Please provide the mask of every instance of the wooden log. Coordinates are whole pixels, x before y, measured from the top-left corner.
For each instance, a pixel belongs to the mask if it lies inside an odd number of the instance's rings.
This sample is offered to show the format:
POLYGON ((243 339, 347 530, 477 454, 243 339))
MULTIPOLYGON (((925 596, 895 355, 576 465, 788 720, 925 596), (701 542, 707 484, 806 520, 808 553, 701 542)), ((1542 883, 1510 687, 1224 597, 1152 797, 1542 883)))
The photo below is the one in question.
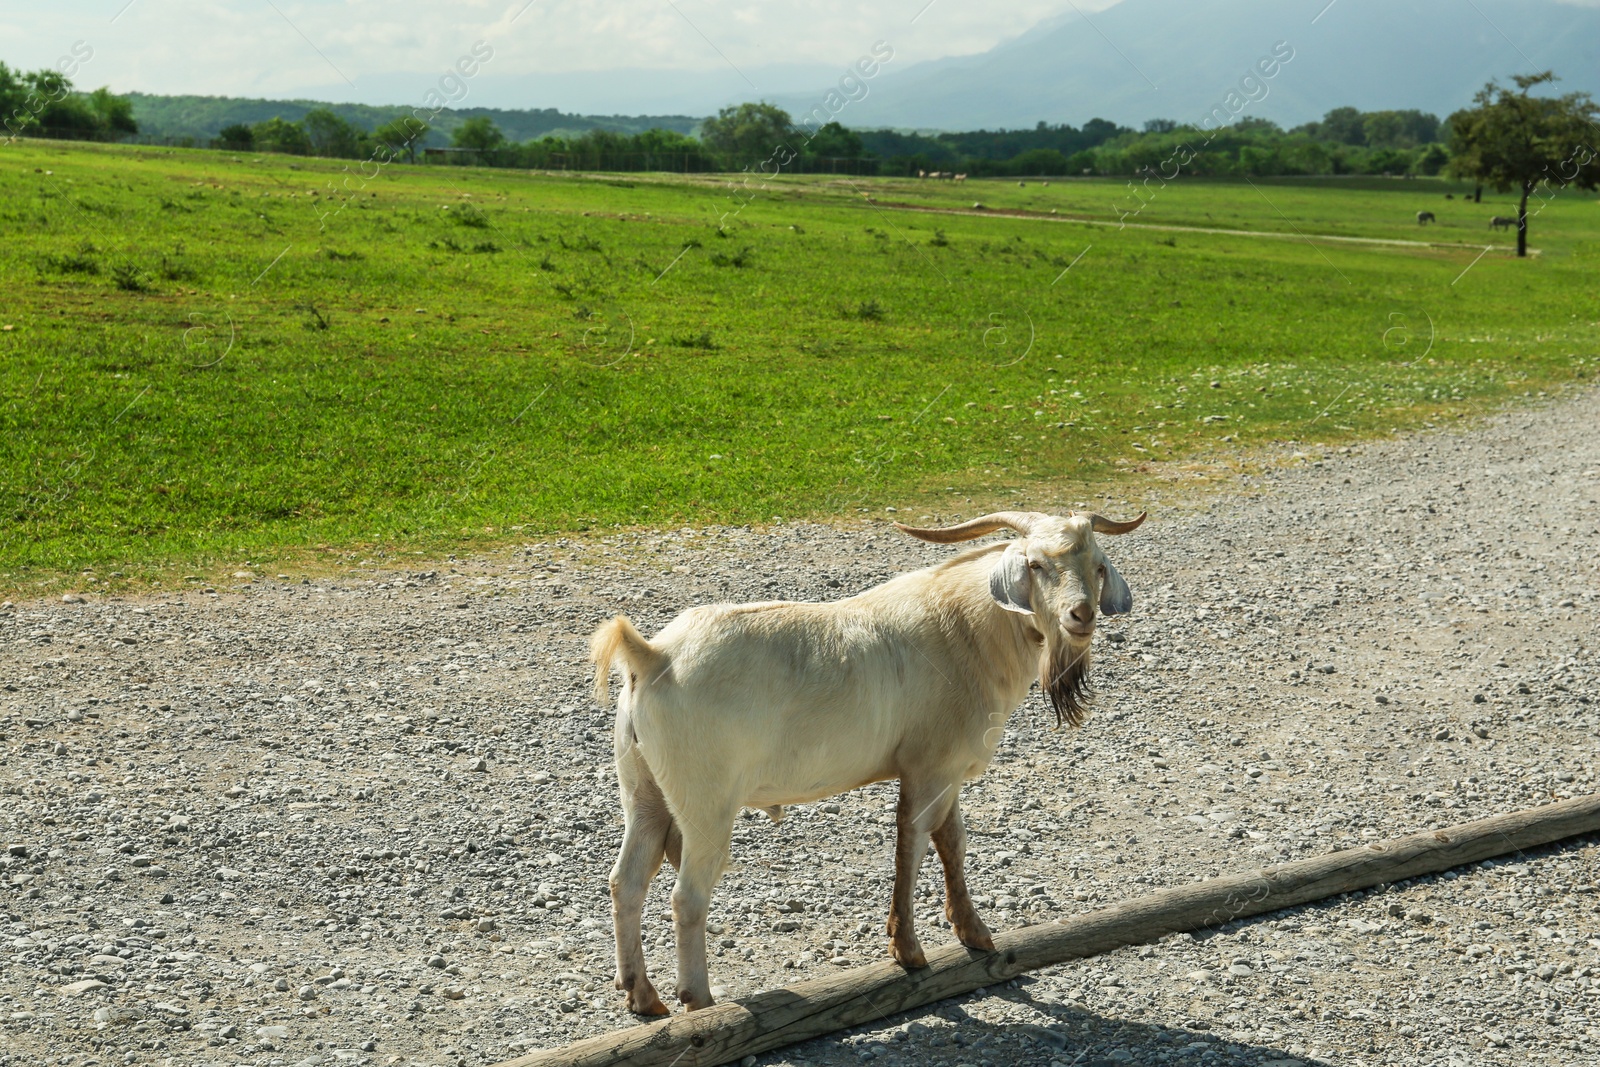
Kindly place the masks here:
POLYGON ((682 1015, 507 1060, 498 1067, 707 1067, 865 1023, 1012 978, 1027 971, 1366 888, 1428 874, 1600 830, 1600 794, 1565 801, 1152 893, 1080 916, 995 934, 995 952, 974 952, 956 944, 928 951, 928 967, 910 972, 886 960, 682 1015))

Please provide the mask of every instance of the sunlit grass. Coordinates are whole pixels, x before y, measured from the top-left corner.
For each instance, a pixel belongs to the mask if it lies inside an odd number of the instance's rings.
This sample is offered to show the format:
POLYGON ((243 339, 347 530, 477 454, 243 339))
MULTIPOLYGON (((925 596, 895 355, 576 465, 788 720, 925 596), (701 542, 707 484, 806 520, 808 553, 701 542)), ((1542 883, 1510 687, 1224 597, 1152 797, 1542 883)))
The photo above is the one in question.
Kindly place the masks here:
MULTIPOLYGON (((370 182, 334 163, 211 153, 22 143, 0 149, 0 292, 0 585, 14 587, 91 567, 134 575, 266 560, 316 545, 446 551, 460 543, 605 526, 760 521, 1018 493, 1064 493, 1138 477, 1141 469, 1277 439, 1337 440, 1472 410, 1584 376, 1597 346, 1586 269, 1600 237, 1600 204, 1573 196, 1553 202, 1537 221, 1538 258, 1518 263, 1499 253, 1329 244, 894 211, 865 200, 1022 202, 1108 218, 1122 183, 980 184, 791 180, 741 186, 655 177, 595 179, 459 169, 390 167, 370 182)), ((1442 184, 1169 184, 1138 221, 1281 230, 1279 208, 1300 229, 1415 236, 1414 199, 1440 209, 1442 184)))

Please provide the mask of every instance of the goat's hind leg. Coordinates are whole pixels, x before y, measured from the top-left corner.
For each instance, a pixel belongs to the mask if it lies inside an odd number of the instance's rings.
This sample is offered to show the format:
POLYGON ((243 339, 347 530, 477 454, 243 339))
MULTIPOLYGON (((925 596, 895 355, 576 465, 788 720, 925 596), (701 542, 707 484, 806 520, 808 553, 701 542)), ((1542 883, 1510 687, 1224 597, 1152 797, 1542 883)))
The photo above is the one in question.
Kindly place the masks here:
POLYGON ((641 935, 642 910, 650 881, 657 872, 670 843, 675 846, 676 831, 662 794, 635 750, 628 750, 618 757, 625 825, 621 850, 610 877, 617 962, 616 988, 626 993, 628 1010, 643 1015, 664 1015, 669 1013, 647 975, 641 935))
POLYGON ((679 806, 675 822, 682 835, 679 871, 672 895, 678 966, 678 998, 691 1011, 713 1004, 706 964, 706 926, 711 892, 728 862, 732 825, 739 806, 736 800, 716 801, 707 797, 697 797, 692 811, 679 806))

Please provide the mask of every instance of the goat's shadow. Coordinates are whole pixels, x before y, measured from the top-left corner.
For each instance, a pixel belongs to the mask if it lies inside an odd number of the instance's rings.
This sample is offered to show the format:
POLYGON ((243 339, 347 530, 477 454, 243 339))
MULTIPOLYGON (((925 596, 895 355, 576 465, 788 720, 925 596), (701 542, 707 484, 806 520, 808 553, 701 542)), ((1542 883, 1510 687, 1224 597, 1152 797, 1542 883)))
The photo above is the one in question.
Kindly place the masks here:
POLYGON ((1024 975, 1012 981, 916 1009, 889 1014, 878 1020, 755 1056, 757 1067, 804 1067, 840 1063, 914 1063, 920 1067, 953 1067, 957 1065, 1043 1067, 1052 1064, 1074 1067, 1112 1067, 1186 1061, 1231 1064, 1294 1064, 1306 1067, 1333 1067, 1330 1062, 1268 1045, 1234 1040, 1203 1029, 1111 1017, 1060 1000, 1037 998, 1031 990, 1039 980, 1024 975), (997 1022, 975 1017, 966 1008, 983 999, 999 999, 1049 1018, 1031 1022, 997 1022))

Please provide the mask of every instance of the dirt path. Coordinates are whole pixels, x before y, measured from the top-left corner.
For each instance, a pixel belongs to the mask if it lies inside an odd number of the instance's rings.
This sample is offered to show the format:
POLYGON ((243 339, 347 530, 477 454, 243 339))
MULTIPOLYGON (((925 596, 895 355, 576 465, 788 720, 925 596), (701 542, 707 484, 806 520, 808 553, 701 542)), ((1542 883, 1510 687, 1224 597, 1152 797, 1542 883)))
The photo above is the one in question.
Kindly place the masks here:
MULTIPOLYGON (((1416 248, 1436 248, 1456 251, 1515 252, 1515 246, 1481 245, 1456 242, 1442 242, 1305 233, 1297 229, 1292 232, 1262 231, 1179 225, 1141 223, 1020 210, 983 208, 979 209, 942 208, 903 202, 871 200, 870 205, 877 208, 927 213, 979 217, 998 217, 1105 227, 1210 234, 1256 238, 1328 242, 1416 248)), ((1529 248, 1529 256, 1540 255, 1539 249, 1529 248)))
MULTIPOLYGON (((648 629, 707 599, 832 598, 949 554, 875 526, 665 532, 584 546, 558 541, 416 574, 373 567, 333 582, 247 575, 228 587, 141 599, 8 605, 0 610, 0 766, 6 966, 0 969, 0 1063, 480 1064, 628 1024, 612 987, 606 873, 621 833, 609 759, 609 714, 590 698, 583 641, 598 619, 623 609, 648 629)), ((1097 638, 1098 711, 1080 732, 1056 732, 1036 697, 1017 714, 989 774, 966 790, 973 889, 993 926, 1036 922, 1189 880, 1595 790, 1600 666, 1596 652, 1600 394, 1591 391, 1452 434, 1439 432, 1293 460, 1188 512, 1151 500, 1152 521, 1108 547, 1135 591, 1135 612, 1097 638)), ((1591 840, 1051 970, 1010 986, 763 1057, 762 1064, 1051 1064, 1591 1064, 1600 1059, 1600 850, 1591 840)), ((894 790, 880 785, 797 810, 779 827, 753 816, 735 829, 736 861, 714 898, 712 980, 730 997, 883 956, 894 790)), ((658 975, 672 970, 664 877, 647 906, 648 954, 658 975)), ((919 907, 927 942, 944 940, 932 858, 919 907)))

